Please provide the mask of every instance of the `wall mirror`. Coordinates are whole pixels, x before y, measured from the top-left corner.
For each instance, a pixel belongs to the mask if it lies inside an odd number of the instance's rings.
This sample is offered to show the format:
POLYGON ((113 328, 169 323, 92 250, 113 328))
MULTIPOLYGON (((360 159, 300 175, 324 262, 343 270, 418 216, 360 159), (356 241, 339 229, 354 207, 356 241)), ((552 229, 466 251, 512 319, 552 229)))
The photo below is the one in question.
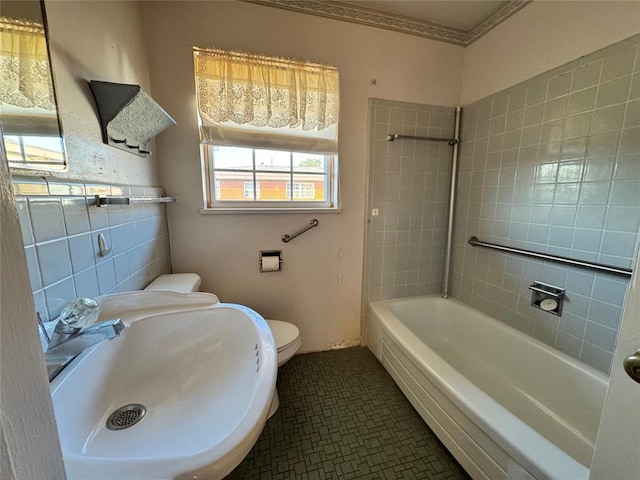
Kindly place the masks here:
POLYGON ((2 0, 0 11, 0 120, 5 148, 8 162, 13 171, 25 173, 60 171, 66 169, 67 164, 61 127, 58 115, 49 51, 46 35, 46 21, 44 3, 39 0, 2 0))

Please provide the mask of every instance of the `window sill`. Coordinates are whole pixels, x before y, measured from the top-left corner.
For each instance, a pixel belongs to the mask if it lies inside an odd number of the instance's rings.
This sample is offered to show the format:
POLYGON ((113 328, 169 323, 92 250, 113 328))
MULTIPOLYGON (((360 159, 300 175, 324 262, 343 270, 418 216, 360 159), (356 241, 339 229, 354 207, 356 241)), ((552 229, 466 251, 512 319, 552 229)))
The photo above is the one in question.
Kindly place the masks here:
POLYGON ((199 213, 203 215, 246 214, 338 214, 342 213, 342 208, 237 208, 233 208, 203 208, 199 210, 199 213))

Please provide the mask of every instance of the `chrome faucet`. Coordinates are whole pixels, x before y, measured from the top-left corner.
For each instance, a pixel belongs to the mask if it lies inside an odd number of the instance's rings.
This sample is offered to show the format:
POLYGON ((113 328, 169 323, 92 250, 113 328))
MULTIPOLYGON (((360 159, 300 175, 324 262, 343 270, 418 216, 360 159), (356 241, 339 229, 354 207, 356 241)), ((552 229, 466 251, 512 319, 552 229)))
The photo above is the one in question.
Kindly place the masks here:
POLYGON ((60 321, 57 324, 52 335, 47 349, 44 355, 59 356, 78 356, 83 350, 104 340, 108 340, 118 336, 125 327, 124 323, 119 319, 113 319, 89 326, 81 327, 69 326, 60 321))
POLYGON ((64 308, 58 321, 44 353, 50 381, 72 360, 87 348, 105 340, 109 340, 119 335, 125 327, 124 323, 119 319, 114 319, 86 326, 97 318, 99 311, 99 305, 92 299, 77 299, 64 308))

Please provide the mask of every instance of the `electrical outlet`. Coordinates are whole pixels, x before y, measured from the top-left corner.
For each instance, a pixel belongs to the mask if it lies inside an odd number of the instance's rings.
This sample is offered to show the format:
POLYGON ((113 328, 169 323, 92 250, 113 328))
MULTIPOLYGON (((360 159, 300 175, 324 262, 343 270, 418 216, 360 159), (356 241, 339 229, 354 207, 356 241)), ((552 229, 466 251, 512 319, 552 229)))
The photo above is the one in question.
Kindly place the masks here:
POLYGON ((371 211, 371 216, 373 217, 377 217, 379 214, 379 209, 375 208, 374 207, 371 211))

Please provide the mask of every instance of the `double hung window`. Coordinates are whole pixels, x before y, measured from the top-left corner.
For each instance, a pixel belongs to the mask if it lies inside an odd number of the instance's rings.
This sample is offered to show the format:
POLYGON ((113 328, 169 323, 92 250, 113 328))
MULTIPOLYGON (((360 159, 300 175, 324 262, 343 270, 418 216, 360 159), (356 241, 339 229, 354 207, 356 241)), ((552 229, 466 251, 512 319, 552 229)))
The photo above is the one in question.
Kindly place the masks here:
POLYGON ((335 68, 312 63, 213 49, 195 48, 194 60, 201 147, 204 166, 207 206, 212 209, 285 209, 289 208, 338 209, 337 142, 339 107, 339 77, 335 68))

